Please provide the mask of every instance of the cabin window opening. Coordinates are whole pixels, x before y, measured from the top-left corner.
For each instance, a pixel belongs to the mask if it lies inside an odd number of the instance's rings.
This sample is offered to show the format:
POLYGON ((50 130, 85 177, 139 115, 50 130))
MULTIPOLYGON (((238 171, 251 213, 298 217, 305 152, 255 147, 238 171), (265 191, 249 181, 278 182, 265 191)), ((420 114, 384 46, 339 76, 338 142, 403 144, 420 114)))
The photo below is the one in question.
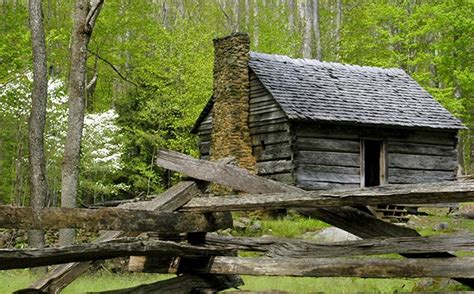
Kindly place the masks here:
POLYGON ((361 164, 362 174, 362 187, 368 187, 378 186, 385 183, 385 148, 383 140, 379 140, 363 139, 362 142, 362 160, 361 164))

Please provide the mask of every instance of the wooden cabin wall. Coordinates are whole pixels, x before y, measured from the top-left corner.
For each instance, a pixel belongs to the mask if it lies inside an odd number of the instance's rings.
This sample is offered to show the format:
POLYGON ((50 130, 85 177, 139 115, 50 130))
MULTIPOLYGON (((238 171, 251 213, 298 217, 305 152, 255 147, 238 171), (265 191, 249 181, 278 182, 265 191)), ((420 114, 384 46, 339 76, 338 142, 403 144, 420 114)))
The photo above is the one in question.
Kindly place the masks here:
POLYGON ((360 168, 361 164, 360 147, 361 138, 385 140, 387 145, 387 163, 388 183, 401 184, 430 182, 442 180, 455 180, 457 170, 456 133, 452 132, 438 132, 386 129, 319 124, 295 124, 293 128, 294 136, 295 179, 297 186, 304 189, 313 190, 340 187, 359 187, 361 181, 360 168))
POLYGON ((420 132, 413 132, 400 136, 395 136, 389 137, 387 141, 388 149, 388 182, 392 184, 406 184, 432 182, 451 180, 455 180, 458 166, 457 157, 457 137, 455 132, 440 132, 436 133, 418 131, 420 132))
POLYGON ((269 178, 289 184, 294 184, 293 173, 294 165, 292 159, 292 154, 291 139, 289 123, 287 117, 271 95, 262 84, 253 72, 250 73, 250 95, 249 99, 250 107, 249 124, 252 142, 253 153, 256 159, 256 168, 257 174, 269 178))
POLYGON ((199 141, 198 145, 200 154, 200 158, 203 159, 208 160, 210 157, 211 136, 212 128, 212 110, 211 110, 202 122, 197 131, 197 133, 199 137, 199 141))
POLYGON ((335 131, 332 125, 322 126, 315 124, 295 124, 293 128, 294 132, 295 181, 297 186, 303 189, 310 190, 316 190, 343 187, 360 187, 360 140, 358 136, 349 131, 342 129, 335 131))

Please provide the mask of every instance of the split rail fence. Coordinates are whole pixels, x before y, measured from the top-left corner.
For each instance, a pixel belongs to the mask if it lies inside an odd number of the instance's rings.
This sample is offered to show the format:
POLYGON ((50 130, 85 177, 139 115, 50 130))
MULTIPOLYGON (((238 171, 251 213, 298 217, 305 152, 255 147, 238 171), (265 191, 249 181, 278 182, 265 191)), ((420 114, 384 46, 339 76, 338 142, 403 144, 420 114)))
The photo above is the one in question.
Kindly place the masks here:
POLYGON ((93 243, 41 249, 0 249, 0 270, 60 264, 28 289, 17 291, 25 293, 58 293, 95 263, 108 258, 132 256, 130 266, 134 271, 174 273, 176 277, 127 289, 112 290, 104 293, 183 293, 225 290, 243 285, 240 275, 292 276, 301 277, 363 277, 367 278, 424 277, 451 278, 474 289, 474 257, 458 257, 449 252, 458 251, 474 251, 474 234, 448 235, 421 237, 416 230, 383 221, 357 208, 366 205, 391 204, 430 204, 474 201, 474 181, 443 182, 430 184, 398 185, 345 190, 307 191, 257 176, 231 164, 230 159, 213 162, 195 159, 173 151, 159 151, 156 164, 164 168, 179 172, 189 177, 150 201, 127 203, 115 208, 84 209, 48 208, 37 211, 27 207, 0 206, 0 227, 23 229, 46 229, 79 228, 105 231, 93 243), (231 237, 208 233, 232 227, 231 211, 284 209, 295 209, 302 214, 318 219, 362 238, 358 241, 323 244, 302 240, 277 238, 231 237), (214 197, 206 194, 210 183, 220 184, 241 193, 236 195, 214 197), (394 259, 367 256, 396 253, 406 258, 394 259), (238 251, 256 252, 258 257, 238 257, 238 251))

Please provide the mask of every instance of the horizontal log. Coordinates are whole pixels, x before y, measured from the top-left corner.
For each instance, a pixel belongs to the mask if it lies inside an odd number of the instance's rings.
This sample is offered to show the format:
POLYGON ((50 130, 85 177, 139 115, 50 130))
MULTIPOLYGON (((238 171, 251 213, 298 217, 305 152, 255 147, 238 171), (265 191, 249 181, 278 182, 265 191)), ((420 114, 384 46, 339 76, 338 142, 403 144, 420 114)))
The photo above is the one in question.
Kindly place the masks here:
POLYGON ((249 104, 252 105, 258 103, 271 101, 271 102, 275 101, 273 97, 265 90, 255 90, 250 93, 251 98, 250 99, 249 104))
POLYGON ((269 257, 315 258, 332 257, 364 256, 369 255, 390 254, 394 253, 405 254, 434 253, 448 251, 474 251, 474 234, 438 235, 439 236, 418 237, 378 238, 344 242, 334 242, 323 244, 319 244, 313 241, 283 238, 239 237, 221 236, 213 234, 207 234, 205 240, 205 245, 220 246, 229 250, 260 252, 269 257))
POLYGON ((257 162, 256 165, 257 174, 262 175, 263 175, 288 172, 293 170, 294 166, 292 161, 290 160, 273 160, 271 161, 257 162))
POLYGON ((351 152, 356 153, 360 152, 360 140, 327 139, 321 138, 312 138, 298 137, 296 140, 297 149, 303 151, 321 151, 344 152, 351 152))
POLYGON ((252 111, 252 109, 256 109, 267 106, 272 106, 276 104, 275 100, 274 99, 270 99, 272 100, 257 102, 252 102, 254 101, 250 100, 250 111, 252 111))
POLYGON ((250 108, 250 115, 257 115, 267 113, 277 113, 284 114, 280 106, 275 103, 275 104, 268 106, 254 106, 250 108))
POLYGON ((339 166, 356 167, 360 167, 360 154, 358 153, 332 152, 326 151, 298 151, 296 154, 296 160, 298 164, 305 164, 328 165, 339 166))
POLYGON ((0 249, 0 270, 4 270, 43 266, 73 262, 79 262, 100 260, 134 255, 149 256, 180 256, 184 255, 189 256, 199 256, 222 255, 229 253, 232 249, 228 250, 221 246, 208 246, 204 247, 159 240, 145 240, 139 241, 133 238, 124 238, 111 241, 93 244, 84 244, 58 247, 35 249, 0 249))
POLYGON ((321 166, 319 167, 307 165, 298 165, 296 172, 297 177, 298 181, 306 181, 327 182, 331 183, 352 184, 360 185, 360 181, 361 181, 358 168, 344 167, 340 167, 326 168, 321 166))
POLYGON ((353 175, 360 176, 360 167, 349 167, 339 166, 325 165, 303 164, 299 164, 296 171, 298 174, 299 179, 310 180, 317 176, 317 173, 332 173, 348 175, 353 175), (308 177, 306 179, 305 175, 308 177))
POLYGON ((283 118, 287 118, 286 114, 282 112, 278 111, 274 111, 276 112, 270 112, 259 114, 250 114, 249 117, 249 121, 250 123, 258 121, 265 121, 279 119, 283 118))
POLYGON ((279 132, 256 134, 252 135, 252 146, 270 145, 271 144, 284 143, 289 145, 291 138, 289 133, 285 131, 279 131, 279 132))
POLYGON ((297 187, 306 190, 319 190, 338 189, 342 189, 359 188, 361 184, 348 184, 338 183, 326 182, 310 180, 298 180, 297 183, 297 187))
POLYGON ((48 229, 77 228, 95 230, 149 231, 174 232, 206 232, 231 227, 232 223, 229 217, 222 219, 219 217, 202 214, 148 211, 144 210, 130 210, 118 208, 89 209, 73 208, 46 208, 39 210, 35 210, 29 207, 0 206, 0 227, 19 229, 48 229))
POLYGON ((388 152, 391 153, 412 154, 417 155, 427 155, 450 156, 455 156, 456 152, 455 147, 453 146, 433 145, 429 144, 413 143, 402 142, 392 141, 388 141, 388 152))
POLYGON ((388 182, 396 184, 411 184, 432 182, 439 181, 452 181, 456 179, 456 175, 454 170, 450 171, 444 171, 422 170, 405 169, 395 168, 389 168, 388 173, 388 182))
POLYGON ((251 127, 250 130, 250 134, 256 134, 271 133, 280 131, 289 132, 289 124, 287 123, 275 123, 277 124, 273 124, 260 126, 251 127))
POLYGON ((263 161, 283 159, 290 159, 292 156, 292 151, 288 143, 284 143, 282 144, 278 144, 265 146, 265 147, 261 146, 257 146, 253 147, 253 153, 255 157, 257 162, 263 161))
POLYGON ((209 263, 202 267, 194 267, 187 269, 182 269, 184 272, 189 271, 195 273, 232 274, 266 276, 286 276, 309 277, 351 277, 374 278, 399 278, 403 277, 410 278, 432 277, 443 278, 474 278, 474 257, 453 258, 409 259, 404 259, 400 260, 394 259, 370 258, 257 258, 223 257, 219 256, 211 259, 209 263))
POLYGON ((430 170, 437 170, 454 171, 458 165, 456 157, 454 156, 447 157, 443 156, 417 155, 405 154, 400 154, 388 153, 388 167, 391 168, 419 169, 430 170))
POLYGON ((264 120, 259 120, 251 122, 249 120, 249 128, 253 128, 254 127, 270 125, 275 124, 284 123, 288 123, 288 118, 286 117, 282 117, 280 118, 264 120))
POLYGON ((212 129, 212 120, 210 119, 206 120, 208 121, 203 121, 199 127, 198 130, 198 134, 207 133, 209 133, 212 129))
POLYGON ((295 192, 279 193, 272 194, 240 195, 214 197, 194 198, 179 210, 182 211, 192 211, 196 212, 217 211, 251 210, 291 208, 297 209, 302 208, 329 207, 338 206, 357 206, 385 204, 416 204, 435 203, 458 202, 469 202, 474 200, 474 181, 467 182, 448 182, 411 185, 392 185, 354 189, 295 192))

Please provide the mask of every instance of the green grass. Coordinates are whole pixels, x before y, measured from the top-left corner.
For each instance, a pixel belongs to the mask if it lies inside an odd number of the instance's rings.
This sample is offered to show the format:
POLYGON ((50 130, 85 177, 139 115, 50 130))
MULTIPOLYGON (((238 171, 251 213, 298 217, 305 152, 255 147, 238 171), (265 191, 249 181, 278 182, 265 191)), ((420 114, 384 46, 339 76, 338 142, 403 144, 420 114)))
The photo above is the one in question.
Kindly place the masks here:
MULTIPOLYGON (((102 291, 109 290, 132 287, 138 285, 146 283, 150 283, 169 278, 174 277, 174 275, 164 275, 139 273, 114 274, 107 271, 101 271, 97 273, 87 274, 81 276, 67 287, 66 287, 62 293, 82 293, 94 291, 102 291)), ((0 293, 10 293, 17 290, 29 287, 37 278, 35 275, 31 274, 29 270, 13 270, 9 271, 0 271, 0 293)))
MULTIPOLYGON (((415 284, 416 279, 393 279, 389 280, 375 279, 343 278, 304 278, 282 277, 263 277, 243 276, 245 285, 239 288, 243 290, 259 291, 277 289, 277 290, 302 293, 323 291, 326 293, 350 293, 357 292, 386 293, 392 293, 396 291, 410 291, 415 284)), ((80 293, 96 291, 101 291, 131 287, 141 284, 148 283, 152 283, 160 280, 175 277, 172 275, 142 274, 134 274, 130 273, 122 274, 113 274, 109 272, 102 271, 98 273, 83 275, 66 288, 62 293, 80 293)), ((16 290, 27 287, 35 280, 35 276, 31 274, 28 270, 14 270, 10 271, 0 271, 0 293, 10 293, 16 290)))
POLYGON ((29 270, 25 269, 26 270, 20 270, 0 271, 0 293, 10 293, 19 289, 25 288, 29 286, 35 279, 34 275, 30 274, 29 270))
MULTIPOLYGON (((328 227, 329 225, 319 220, 301 216, 299 215, 290 213, 290 214, 281 218, 274 219, 267 216, 261 216, 252 223, 259 222, 262 227, 258 230, 252 230, 250 227, 245 230, 234 230, 232 234, 240 236, 255 236, 270 235, 278 237, 293 238, 300 238, 304 233, 318 231, 328 227)), ((233 218, 238 220, 238 214, 233 218)))
POLYGON ((240 289, 253 291, 276 290, 300 293, 316 292, 333 293, 352 293, 356 292, 363 293, 383 293, 406 292, 410 291, 416 284, 417 279, 372 279, 350 278, 306 278, 284 277, 262 277, 242 276, 245 283, 240 289))
POLYGON ((421 208, 418 210, 429 214, 426 216, 410 216, 410 221, 409 226, 417 230, 422 236, 427 236, 452 233, 474 232, 474 220, 466 219, 459 217, 457 218, 447 215, 447 208, 421 208), (433 229, 435 225, 443 222, 448 223, 448 227, 446 229, 437 231, 433 229))

